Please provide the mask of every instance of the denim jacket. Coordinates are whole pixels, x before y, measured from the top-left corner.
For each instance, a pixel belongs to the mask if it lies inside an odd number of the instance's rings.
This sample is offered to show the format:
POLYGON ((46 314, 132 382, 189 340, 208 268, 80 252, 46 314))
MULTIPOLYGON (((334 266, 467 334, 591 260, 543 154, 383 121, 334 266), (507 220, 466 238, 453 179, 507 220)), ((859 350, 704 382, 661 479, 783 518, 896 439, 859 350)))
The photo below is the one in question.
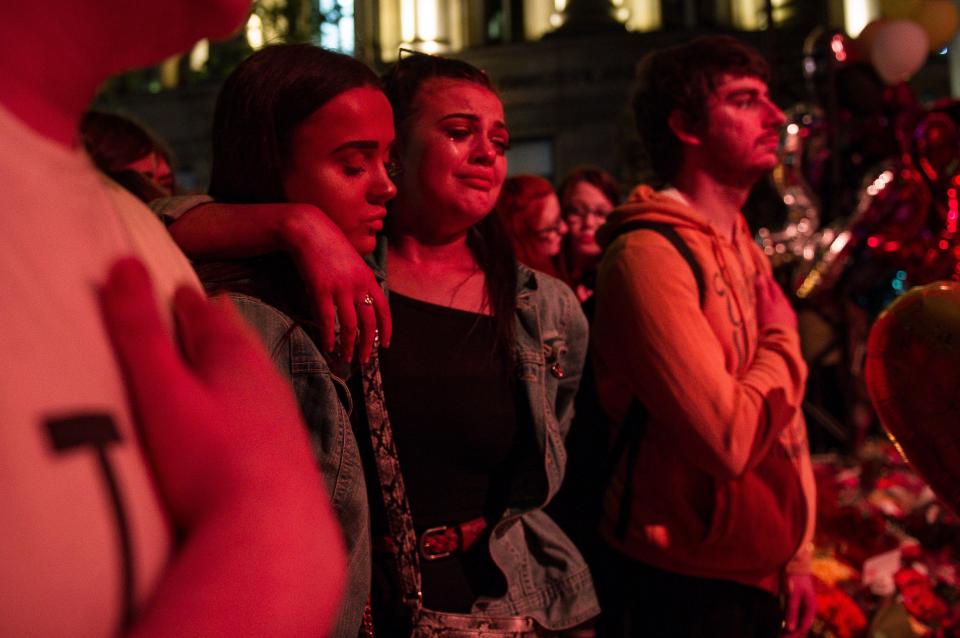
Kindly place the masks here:
POLYGON ((343 597, 334 630, 331 635, 337 638, 357 638, 370 589, 371 557, 369 526, 369 509, 362 465, 349 417, 351 398, 344 382, 333 374, 314 342, 301 327, 294 327, 293 321, 280 311, 256 298, 243 294, 231 293, 231 297, 246 320, 256 329, 275 363, 291 381, 309 432, 315 458, 324 478, 333 508, 343 533, 347 551, 347 576, 343 597))
MULTIPOLYGON (((309 433, 315 458, 325 481, 329 497, 344 537, 347 554, 347 573, 342 600, 332 638, 354 638, 358 636, 371 585, 371 549, 369 529, 369 511, 363 468, 349 416, 352 409, 351 396, 343 380, 333 373, 311 337, 285 314, 259 297, 283 307, 294 302, 285 281, 297 281, 296 270, 288 268, 288 277, 271 277, 265 264, 277 265, 269 259, 260 258, 243 262, 208 262, 194 265, 208 292, 232 291, 230 296, 248 323, 256 330, 278 368, 290 379, 309 433)), ((168 225, 196 206, 214 201, 210 196, 201 194, 154 199, 150 204, 151 211, 168 225)))
MULTIPOLYGON (((543 510, 559 489, 566 464, 564 441, 572 420, 574 399, 579 384, 588 342, 588 326, 574 293, 560 281, 519 264, 514 357, 517 375, 528 398, 539 453, 513 481, 507 508, 489 536, 490 555, 503 574, 507 584, 506 595, 496 598, 479 598, 474 605, 471 613, 488 616, 526 615, 533 618, 547 629, 558 630, 573 627, 596 616, 600 611, 587 565, 574 545, 543 510)), ((380 280, 385 282, 386 245, 382 241, 370 262, 380 280)))

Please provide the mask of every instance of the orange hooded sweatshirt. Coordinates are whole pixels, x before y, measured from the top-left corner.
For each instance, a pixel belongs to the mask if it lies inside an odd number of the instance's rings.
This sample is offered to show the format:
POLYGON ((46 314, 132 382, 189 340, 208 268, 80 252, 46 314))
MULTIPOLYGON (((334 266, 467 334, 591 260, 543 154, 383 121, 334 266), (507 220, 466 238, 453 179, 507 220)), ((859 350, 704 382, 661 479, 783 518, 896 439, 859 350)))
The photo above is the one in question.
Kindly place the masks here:
POLYGON ((637 399, 649 414, 631 475, 626 477, 626 460, 621 457, 605 498, 601 533, 610 545, 628 556, 661 569, 697 577, 730 580, 780 593, 785 572, 808 572, 815 515, 815 490, 801 405, 807 377, 796 330, 788 325, 757 326, 755 283, 758 276, 772 271, 768 261, 753 241, 743 216, 739 217, 732 241, 726 240, 675 191, 659 193, 641 185, 598 232, 598 242, 607 248, 599 268, 596 315, 591 329, 599 395, 604 409, 619 424, 637 399), (693 271, 675 247, 659 233, 644 229, 611 239, 623 223, 641 219, 672 225, 692 251, 704 274, 705 296, 702 308, 693 271), (626 500, 630 503, 625 536, 618 536, 616 523, 626 500), (632 482, 628 500, 623 498, 626 481, 632 482))

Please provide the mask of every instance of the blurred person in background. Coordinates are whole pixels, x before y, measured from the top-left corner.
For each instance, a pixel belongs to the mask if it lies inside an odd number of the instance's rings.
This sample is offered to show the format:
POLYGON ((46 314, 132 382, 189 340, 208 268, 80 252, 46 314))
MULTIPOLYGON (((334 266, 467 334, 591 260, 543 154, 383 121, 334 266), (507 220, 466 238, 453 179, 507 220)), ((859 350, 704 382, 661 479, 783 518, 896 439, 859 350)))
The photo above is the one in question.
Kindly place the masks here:
POLYGON ((554 261, 561 252, 562 241, 568 230, 567 225, 561 216, 560 203, 549 181, 542 177, 531 175, 517 175, 506 178, 494 211, 506 227, 519 262, 555 277, 560 277, 554 261))
POLYGON ((165 197, 175 194, 176 187, 172 164, 171 154, 163 143, 143 126, 126 117, 113 113, 92 110, 85 113, 80 123, 80 133, 83 144, 98 169, 146 203, 160 197, 165 197))
POLYGON ((595 166, 580 166, 566 175, 560 184, 558 191, 563 219, 569 230, 563 241, 562 253, 554 261, 561 276, 575 291, 581 303, 591 296, 595 288, 596 268, 602 251, 595 238, 596 230, 605 222, 608 215, 620 201, 620 191, 616 182, 610 174, 595 166))

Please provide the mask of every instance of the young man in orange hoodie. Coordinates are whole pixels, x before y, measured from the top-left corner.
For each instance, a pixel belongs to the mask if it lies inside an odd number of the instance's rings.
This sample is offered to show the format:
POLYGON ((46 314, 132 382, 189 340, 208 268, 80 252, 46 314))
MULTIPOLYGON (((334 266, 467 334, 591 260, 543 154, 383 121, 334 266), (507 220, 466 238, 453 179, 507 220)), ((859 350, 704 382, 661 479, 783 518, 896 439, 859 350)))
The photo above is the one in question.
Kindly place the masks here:
POLYGON ((770 265, 754 243, 741 210, 753 184, 775 166, 779 130, 785 117, 768 96, 767 66, 756 52, 730 37, 707 37, 648 55, 641 67, 640 87, 634 103, 639 131, 665 188, 658 191, 641 185, 597 233, 606 250, 600 267, 593 334, 598 390, 603 407, 617 424, 620 451, 605 499, 600 533, 613 552, 614 584, 624 605, 607 602, 607 624, 620 633, 648 636, 803 636, 812 624, 815 602, 809 568, 815 513, 814 487, 801 405, 806 377, 792 307, 772 277, 770 265))

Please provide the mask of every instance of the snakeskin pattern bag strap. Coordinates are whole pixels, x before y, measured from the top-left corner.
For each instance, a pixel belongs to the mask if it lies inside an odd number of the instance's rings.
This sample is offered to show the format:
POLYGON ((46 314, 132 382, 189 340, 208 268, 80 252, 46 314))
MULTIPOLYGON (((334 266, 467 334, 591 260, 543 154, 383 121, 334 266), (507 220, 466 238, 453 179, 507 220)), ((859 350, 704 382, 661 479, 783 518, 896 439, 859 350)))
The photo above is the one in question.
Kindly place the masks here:
POLYGON ((375 348, 370 360, 361 367, 364 398, 372 447, 377 468, 378 479, 387 517, 390 534, 396 546, 393 552, 406 606, 410 608, 412 617, 415 622, 422 606, 421 576, 416 536, 390 423, 386 410, 377 350, 375 348))

